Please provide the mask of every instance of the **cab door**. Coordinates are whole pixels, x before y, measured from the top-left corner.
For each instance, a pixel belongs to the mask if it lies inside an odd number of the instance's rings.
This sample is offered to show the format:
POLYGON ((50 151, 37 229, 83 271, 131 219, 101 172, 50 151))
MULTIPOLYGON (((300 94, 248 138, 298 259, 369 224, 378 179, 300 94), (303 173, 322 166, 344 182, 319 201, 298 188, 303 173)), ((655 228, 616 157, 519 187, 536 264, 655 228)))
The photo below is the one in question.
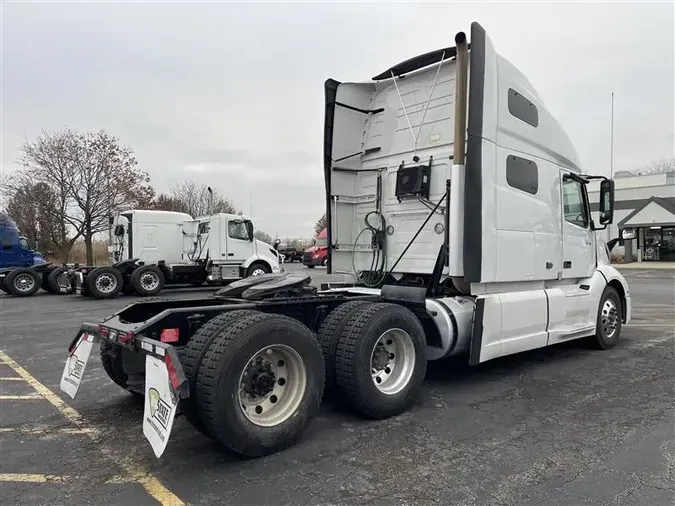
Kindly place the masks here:
MULTIPOLYGON (((564 293, 564 327, 565 333, 583 332, 591 328, 596 309, 593 305, 591 283, 588 278, 592 276, 596 263, 595 235, 591 225, 591 217, 585 183, 563 176, 561 184, 562 188, 562 249, 563 255, 562 278, 570 282, 561 284, 557 287, 564 293)), ((555 328, 548 327, 551 333, 555 335, 555 328)))
POLYGON ((231 219, 227 221, 226 251, 227 255, 226 257, 228 262, 237 263, 243 262, 250 257, 254 253, 253 249, 254 247, 252 239, 249 234, 249 228, 244 220, 231 219))
POLYGON ((585 184, 572 178, 567 174, 563 174, 561 184, 563 209, 562 224, 563 254, 562 277, 566 279, 573 278, 578 279, 590 277, 596 264, 595 251, 595 236, 591 226, 591 217, 585 184))

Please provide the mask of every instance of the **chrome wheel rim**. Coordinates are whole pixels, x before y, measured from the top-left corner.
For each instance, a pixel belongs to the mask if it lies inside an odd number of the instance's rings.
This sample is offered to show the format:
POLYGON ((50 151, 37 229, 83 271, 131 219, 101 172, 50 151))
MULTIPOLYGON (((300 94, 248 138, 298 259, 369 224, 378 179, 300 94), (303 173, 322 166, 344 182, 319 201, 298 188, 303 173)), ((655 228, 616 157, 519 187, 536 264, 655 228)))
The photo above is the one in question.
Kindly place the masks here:
POLYGON ((96 288, 102 293, 107 294, 112 292, 116 289, 117 285, 117 280, 115 276, 111 274, 105 273, 98 276, 95 282, 96 288))
POLYGON ((22 273, 17 276, 14 281, 14 286, 18 292, 28 292, 32 290, 35 285, 35 281, 34 277, 27 273, 22 273))
POLYGON ((379 337, 371 353, 370 363, 372 380, 377 389, 385 395, 395 395, 404 389, 411 380, 415 365, 415 349, 412 339, 408 333, 401 329, 389 329, 379 337))
POLYGON ((601 312, 601 319, 600 317, 602 332, 604 337, 610 339, 616 334, 618 329, 619 313, 617 305, 613 299, 607 299, 604 303, 601 312))
POLYGON ((253 271, 252 276, 258 276, 266 274, 266 273, 262 268, 258 268, 253 271))
POLYGON ((253 356, 245 366, 239 379, 238 392, 238 399, 240 408, 245 417, 254 424, 263 427, 274 427, 286 421, 295 413, 302 401, 307 387, 307 375, 305 365, 299 354, 289 346, 283 345, 273 345, 262 349, 253 356))
POLYGON ((156 289, 159 285, 159 277, 156 273, 152 272, 147 272, 142 274, 139 281, 142 288, 147 291, 151 291, 156 289))

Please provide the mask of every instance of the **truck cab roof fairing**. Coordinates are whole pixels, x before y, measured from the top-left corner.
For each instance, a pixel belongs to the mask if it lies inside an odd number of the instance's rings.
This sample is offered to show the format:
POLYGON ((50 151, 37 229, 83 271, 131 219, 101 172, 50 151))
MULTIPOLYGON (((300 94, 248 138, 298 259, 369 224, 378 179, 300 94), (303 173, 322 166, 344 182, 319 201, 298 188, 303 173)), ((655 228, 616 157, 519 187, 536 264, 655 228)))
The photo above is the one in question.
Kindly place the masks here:
MULTIPOLYGON (((453 46, 436 50, 411 58, 400 63, 372 78, 373 82, 402 76, 440 62, 440 61, 452 58, 457 55, 457 47, 453 46)), ((470 44, 467 46, 470 48, 470 44)))

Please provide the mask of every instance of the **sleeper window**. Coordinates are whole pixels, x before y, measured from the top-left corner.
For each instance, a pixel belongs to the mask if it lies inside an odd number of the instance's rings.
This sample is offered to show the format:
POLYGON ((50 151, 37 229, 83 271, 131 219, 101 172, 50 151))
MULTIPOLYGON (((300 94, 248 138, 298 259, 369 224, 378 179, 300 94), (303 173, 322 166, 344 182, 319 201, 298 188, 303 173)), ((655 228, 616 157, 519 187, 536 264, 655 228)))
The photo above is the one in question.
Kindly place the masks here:
POLYGON ((230 238, 248 241, 250 239, 248 235, 248 231, 245 222, 228 221, 228 235, 230 238))
POLYGON ((588 212, 584 200, 582 183, 572 180, 563 181, 563 203, 565 220, 573 224, 587 229, 589 222, 588 212))

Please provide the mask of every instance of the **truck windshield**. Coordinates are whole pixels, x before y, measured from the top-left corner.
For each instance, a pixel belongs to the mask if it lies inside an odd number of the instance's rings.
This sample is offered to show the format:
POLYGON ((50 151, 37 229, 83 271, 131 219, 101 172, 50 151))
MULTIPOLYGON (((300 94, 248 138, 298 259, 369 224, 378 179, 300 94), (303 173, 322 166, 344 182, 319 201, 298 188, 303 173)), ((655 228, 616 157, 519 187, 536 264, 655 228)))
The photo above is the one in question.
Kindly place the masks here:
POLYGON ((316 240, 315 238, 315 246, 320 247, 327 247, 327 239, 325 238, 320 238, 322 239, 317 238, 316 240))

